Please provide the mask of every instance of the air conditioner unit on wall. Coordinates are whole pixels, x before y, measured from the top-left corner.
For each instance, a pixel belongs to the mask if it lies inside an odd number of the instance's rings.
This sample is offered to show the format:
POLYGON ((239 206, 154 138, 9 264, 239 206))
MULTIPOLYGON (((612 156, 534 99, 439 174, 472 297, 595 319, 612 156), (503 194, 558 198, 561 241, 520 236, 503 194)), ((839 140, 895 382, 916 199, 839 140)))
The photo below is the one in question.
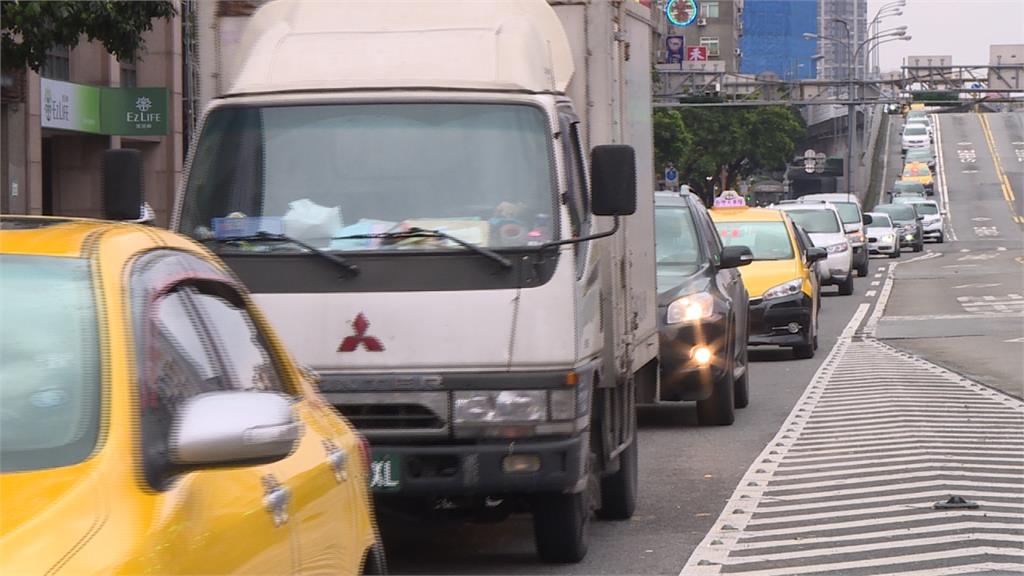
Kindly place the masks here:
POLYGON ((697 19, 697 24, 699 27, 703 27, 707 26, 708 23, 706 18, 701 18, 697 19))

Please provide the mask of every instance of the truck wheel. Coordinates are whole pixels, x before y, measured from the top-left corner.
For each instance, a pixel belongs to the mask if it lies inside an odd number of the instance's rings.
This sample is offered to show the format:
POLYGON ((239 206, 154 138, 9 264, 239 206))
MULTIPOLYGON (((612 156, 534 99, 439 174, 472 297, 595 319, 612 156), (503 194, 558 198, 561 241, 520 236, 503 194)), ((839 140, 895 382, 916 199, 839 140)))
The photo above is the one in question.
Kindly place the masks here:
POLYGON ((852 295, 854 291, 854 278, 852 272, 843 283, 839 284, 839 295, 852 295))
POLYGON ((588 490, 573 494, 543 494, 534 499, 533 517, 535 544, 539 556, 546 563, 578 563, 585 557, 588 549, 589 499, 588 490))
POLYGON ((714 383, 711 396, 705 400, 697 401, 697 407, 698 423, 703 426, 711 425, 724 426, 733 424, 735 418, 734 403, 735 386, 732 362, 730 362, 725 371, 724 376, 714 383))
POLYGON ((638 480, 638 436, 634 430, 633 440, 620 454, 620 465, 618 471, 601 479, 601 508, 596 512, 599 518, 610 520, 626 520, 631 518, 635 512, 638 480))

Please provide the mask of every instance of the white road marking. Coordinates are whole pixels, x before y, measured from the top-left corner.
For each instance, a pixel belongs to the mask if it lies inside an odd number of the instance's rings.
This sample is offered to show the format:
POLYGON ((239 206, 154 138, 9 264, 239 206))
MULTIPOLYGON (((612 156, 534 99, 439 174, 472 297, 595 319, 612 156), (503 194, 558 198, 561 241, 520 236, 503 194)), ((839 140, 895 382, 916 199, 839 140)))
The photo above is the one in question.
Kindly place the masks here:
POLYGON ((886 271, 887 267, 885 266, 879 266, 877 269, 878 272, 882 272, 886 271))
POLYGON ((1000 252, 1005 251, 1007 251, 1007 248, 1005 247, 997 247, 996 250, 1000 252))
POLYGON ((1024 343, 1024 337, 1020 337, 1020 338, 1011 339, 1007 340, 1004 340, 1005 343, 1024 343))
POLYGON ((954 289, 975 288, 985 288, 996 287, 1001 286, 1001 283, 974 283, 972 284, 966 284, 954 286, 954 289))
POLYGON ((970 249, 965 249, 967 248, 960 250, 961 253, 969 253, 970 251, 970 249))
POLYGON ((874 278, 882 278, 883 276, 883 274, 881 273, 876 273, 875 275, 874 273, 874 278))
POLYGON ((967 141, 963 141, 961 142, 957 142, 957 145, 960 146, 968 146, 972 144, 972 143, 967 141))
POLYGON ((967 312, 1009 312, 1024 311, 1024 296, 1014 293, 1003 296, 988 295, 976 296, 958 296, 956 299, 967 312))
MULTIPOLYGON (((941 123, 937 114, 932 114, 931 118, 934 129, 934 144, 937 157, 936 159, 939 178, 936 184, 941 205, 947 212, 943 222, 946 229, 946 233, 950 241, 957 241, 958 239, 953 223, 953 211, 950 203, 945 169, 944 158, 942 147, 942 134, 941 123)), ((969 141, 964 145, 970 145, 969 141)))
POLYGON ((961 264, 957 265, 947 265, 941 266, 944 268, 960 268, 975 267, 979 266, 976 264, 961 264))
MULTIPOLYGON (((749 468, 711 530, 689 558, 681 574, 693 576, 727 574, 775 576, 821 573, 879 572, 924 575, 980 572, 994 566, 1020 566, 997 563, 1024 557, 1019 532, 1024 513, 1019 480, 1024 474, 1024 403, 923 360, 898 351, 869 337, 853 339, 869 305, 862 304, 775 436, 749 468), (981 504, 980 510, 934 510, 932 504, 954 493, 981 504), (954 559, 963 559, 959 565, 936 568, 936 564, 954 559)), ((885 307, 886 294, 873 309, 872 317, 885 307)))
POLYGON ((959 261, 974 260, 978 260, 982 261, 989 260, 996 258, 998 254, 992 253, 980 253, 976 254, 971 254, 963 256, 957 259, 959 261))
POLYGON ((931 315, 909 316, 886 316, 885 321, 890 322, 925 321, 944 320, 975 319, 979 317, 1004 318, 1024 318, 1024 312, 1020 313, 961 314, 943 314, 931 315))
POLYGON ((974 232, 976 236, 981 237, 995 237, 1000 235, 998 228, 994 226, 984 226, 982 227, 974 227, 974 232))
POLYGON ((870 283, 871 286, 877 286, 879 285, 881 281, 875 280, 870 283))
POLYGON ((972 221, 977 222, 984 222, 991 221, 991 218, 985 217, 976 217, 971 219, 972 221))
MULTIPOLYGON (((871 298, 869 297, 873 297, 876 295, 876 291, 874 290, 868 290, 867 292, 866 290, 865 296, 871 298)), ((878 283, 873 283, 873 285, 876 284, 878 283)))

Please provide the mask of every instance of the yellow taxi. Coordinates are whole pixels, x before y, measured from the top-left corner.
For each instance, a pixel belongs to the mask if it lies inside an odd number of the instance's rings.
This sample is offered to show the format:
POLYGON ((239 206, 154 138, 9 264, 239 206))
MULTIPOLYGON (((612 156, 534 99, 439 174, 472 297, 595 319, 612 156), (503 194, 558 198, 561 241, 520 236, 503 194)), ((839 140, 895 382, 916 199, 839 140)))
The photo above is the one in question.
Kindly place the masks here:
POLYGON ((385 570, 368 488, 368 447, 316 390, 313 374, 296 366, 242 286, 212 254, 186 238, 147 226, 91 220, 11 216, 0 218, 0 430, 0 563, 7 574, 352 574, 385 570))
POLYGON ((806 234, 801 235, 789 217, 780 210, 748 207, 723 192, 709 212, 724 245, 746 245, 753 252, 753 262, 739 270, 744 284, 750 296, 748 345, 774 345, 792 348, 794 355, 799 358, 813 358, 818 342, 818 320, 820 304, 819 281, 816 263, 827 256, 825 249, 811 246, 806 234))
POLYGON ((933 175, 927 164, 923 162, 907 162, 904 166, 901 176, 901 180, 909 182, 916 182, 921 184, 925 187, 926 194, 930 195, 934 193, 934 182, 933 175))

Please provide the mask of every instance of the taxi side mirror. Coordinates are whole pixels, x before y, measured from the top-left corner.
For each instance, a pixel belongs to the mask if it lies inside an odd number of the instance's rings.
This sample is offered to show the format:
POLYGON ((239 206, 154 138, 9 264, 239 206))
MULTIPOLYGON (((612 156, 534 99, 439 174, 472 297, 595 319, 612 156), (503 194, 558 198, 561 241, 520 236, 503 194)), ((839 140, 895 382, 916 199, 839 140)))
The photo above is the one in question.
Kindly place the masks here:
POLYGON ((813 263, 827 258, 827 252, 825 248, 819 247, 812 247, 807 249, 806 256, 808 263, 813 263))
POLYGON ((227 390, 200 394, 187 400, 174 419, 169 441, 169 457, 173 464, 188 468, 200 468, 268 463, 284 458, 291 453, 302 433, 302 424, 295 420, 289 398, 281 393, 246 390, 227 390))
POLYGON ((750 264, 754 259, 753 255, 749 247, 742 245, 724 246, 720 255, 720 261, 719 268, 722 269, 734 268, 750 264))

